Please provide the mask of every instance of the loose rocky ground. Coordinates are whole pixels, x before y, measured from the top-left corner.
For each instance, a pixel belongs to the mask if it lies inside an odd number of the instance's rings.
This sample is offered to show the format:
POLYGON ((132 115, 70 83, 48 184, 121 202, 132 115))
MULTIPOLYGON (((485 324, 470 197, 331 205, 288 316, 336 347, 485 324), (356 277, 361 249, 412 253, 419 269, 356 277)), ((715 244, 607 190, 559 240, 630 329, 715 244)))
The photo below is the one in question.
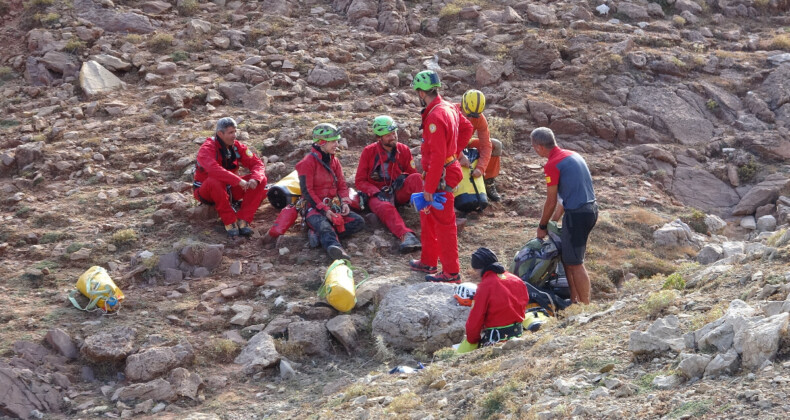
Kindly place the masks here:
MULTIPOLYGON (((631 1, 527 1, 276 0, 261 2, 0 0, 1 214, 0 237, 0 385, 0 416, 23 417, 310 418, 692 418, 778 418, 788 411, 786 385, 790 378, 787 331, 789 178, 790 138, 790 6, 785 0, 631 1), (315 296, 329 261, 322 251, 308 248, 304 232, 296 229, 268 248, 257 239, 228 242, 212 211, 193 202, 190 183, 196 150, 222 115, 239 120, 242 138, 266 159, 270 183, 287 174, 309 147, 308 131, 318 122, 333 121, 345 129, 341 161, 351 181, 362 146, 372 141, 368 122, 377 114, 391 114, 401 125, 400 140, 419 150, 419 107, 408 83, 424 67, 440 71, 448 99, 457 101, 465 90, 476 87, 486 93, 492 134, 506 143, 499 186, 506 199, 464 219, 458 241, 464 267, 475 248, 486 245, 508 260, 532 234, 543 200, 541 161, 529 148, 528 133, 537 126, 552 127, 563 146, 583 153, 592 171, 602 212, 587 254, 596 303, 571 309, 539 331, 507 344, 455 358, 444 346, 460 341, 464 315, 432 325, 428 336, 382 335, 375 318, 388 296, 420 292, 442 310, 455 311, 445 290, 423 290, 420 277, 405 270, 409 256, 396 254, 397 242, 375 219, 345 245, 371 278, 359 291, 359 306, 349 315, 339 314, 315 296), (78 312, 65 299, 79 275, 92 265, 105 266, 127 297, 118 315, 78 312), (413 374, 387 374, 393 366, 428 366, 413 374)), ((264 234, 278 213, 265 202, 254 224, 264 234)), ((403 209, 408 226, 419 226, 417 214, 403 209)))

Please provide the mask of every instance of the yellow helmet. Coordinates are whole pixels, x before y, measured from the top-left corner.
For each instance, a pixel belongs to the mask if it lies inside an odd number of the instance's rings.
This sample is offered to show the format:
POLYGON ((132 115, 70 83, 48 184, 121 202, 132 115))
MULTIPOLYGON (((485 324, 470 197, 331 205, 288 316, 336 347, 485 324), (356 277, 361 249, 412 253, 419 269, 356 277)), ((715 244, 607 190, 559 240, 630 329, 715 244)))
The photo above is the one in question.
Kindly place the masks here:
POLYGON ((462 110, 468 117, 478 118, 485 108, 486 102, 484 94, 478 90, 469 90, 462 95, 462 110))

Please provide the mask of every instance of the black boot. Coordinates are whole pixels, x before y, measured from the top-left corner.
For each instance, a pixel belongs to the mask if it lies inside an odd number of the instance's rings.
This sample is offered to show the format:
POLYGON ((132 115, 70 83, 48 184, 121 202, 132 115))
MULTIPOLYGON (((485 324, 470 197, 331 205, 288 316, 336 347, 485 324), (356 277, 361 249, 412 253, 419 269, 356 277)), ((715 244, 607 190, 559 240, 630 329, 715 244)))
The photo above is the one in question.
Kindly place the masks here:
POLYGON ((486 187, 486 191, 488 199, 493 202, 499 202, 501 199, 501 195, 497 191, 495 183, 495 178, 489 178, 484 181, 486 187))
POLYGON ((342 259, 346 260, 350 260, 351 258, 344 249, 339 246, 335 245, 330 245, 327 249, 328 254, 333 260, 342 259))
POLYGON ((416 251, 421 250, 421 244, 419 240, 413 232, 407 232, 404 236, 398 250, 402 253, 408 253, 416 251))

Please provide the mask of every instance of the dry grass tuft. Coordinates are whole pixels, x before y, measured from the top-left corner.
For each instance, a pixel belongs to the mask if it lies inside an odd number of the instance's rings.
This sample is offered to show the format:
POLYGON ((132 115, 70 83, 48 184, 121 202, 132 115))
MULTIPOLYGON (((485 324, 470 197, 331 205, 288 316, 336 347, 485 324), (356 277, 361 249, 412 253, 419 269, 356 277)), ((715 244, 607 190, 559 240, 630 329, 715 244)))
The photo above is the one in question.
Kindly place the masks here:
POLYGON ((419 406, 422 402, 420 397, 413 392, 409 392, 400 395, 394 398, 392 402, 388 406, 386 411, 394 413, 403 413, 407 411, 415 408, 419 406))
POLYGON ((640 307, 641 311, 646 314, 649 318, 654 319, 661 315, 669 308, 674 305, 676 301, 680 298, 680 293, 675 290, 663 290, 651 293, 640 307))
POLYGON ((216 338, 209 341, 202 349, 202 354, 207 360, 222 363, 231 363, 240 352, 242 346, 230 340, 216 338))

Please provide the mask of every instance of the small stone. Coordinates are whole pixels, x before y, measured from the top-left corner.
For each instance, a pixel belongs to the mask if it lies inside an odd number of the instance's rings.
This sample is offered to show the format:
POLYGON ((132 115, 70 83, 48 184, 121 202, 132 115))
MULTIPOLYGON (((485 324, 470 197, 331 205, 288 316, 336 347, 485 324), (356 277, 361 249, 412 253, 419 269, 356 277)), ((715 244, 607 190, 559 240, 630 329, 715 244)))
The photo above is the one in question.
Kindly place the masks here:
POLYGON ((242 265, 241 261, 234 261, 231 265, 229 269, 229 274, 232 276, 238 276, 241 274, 242 270, 242 265))
POLYGON ((164 410, 168 406, 164 403, 159 403, 151 409, 151 413, 155 414, 160 412, 164 410))

